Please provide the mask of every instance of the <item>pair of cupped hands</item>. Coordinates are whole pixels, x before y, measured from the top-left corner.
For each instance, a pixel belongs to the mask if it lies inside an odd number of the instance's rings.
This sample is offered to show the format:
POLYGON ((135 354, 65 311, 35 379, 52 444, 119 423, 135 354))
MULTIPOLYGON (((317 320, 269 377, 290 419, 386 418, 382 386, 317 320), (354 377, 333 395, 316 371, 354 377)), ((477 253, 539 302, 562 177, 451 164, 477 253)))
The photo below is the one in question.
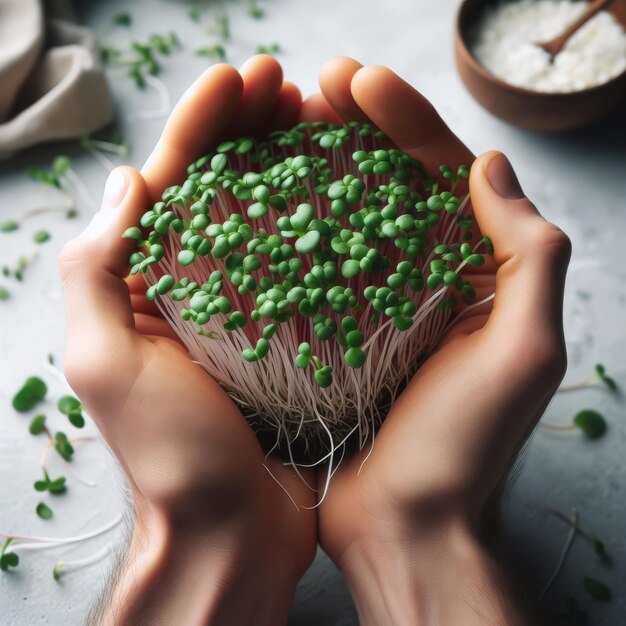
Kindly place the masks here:
MULTIPOLYGON (((101 209, 85 231, 64 247, 59 261, 67 299, 68 338, 64 372, 123 468, 134 504, 134 524, 128 550, 97 619, 109 624, 285 624, 296 584, 313 560, 318 542, 347 578, 362 624, 441 624, 526 623, 493 543, 504 480, 563 376, 566 364, 562 327, 562 296, 571 246, 565 234, 544 219, 522 192, 506 157, 494 151, 476 158, 446 126, 429 102, 391 70, 340 57, 325 64, 320 75, 321 92, 303 100, 297 86, 283 80, 281 66, 263 54, 247 61, 239 71, 225 64, 213 65, 191 86, 174 109, 155 148, 141 171, 122 166, 113 171, 106 185, 101 209), (358 471, 369 449, 343 462, 333 478, 325 500, 315 508, 321 489, 312 492, 281 459, 266 458, 254 434, 232 401, 192 360, 154 304, 147 301, 142 277, 127 277, 132 243, 121 236, 160 196, 164 188, 184 178, 187 164, 210 150, 221 139, 288 128, 300 121, 367 121, 382 129, 398 147, 423 162, 429 172, 438 173, 438 164, 472 164, 469 185, 477 226, 493 242, 495 255, 467 277, 477 290, 477 301, 495 292, 495 300, 467 310, 393 404, 368 459, 358 471)), ((323 486, 326 469, 305 476, 310 484, 323 486)))

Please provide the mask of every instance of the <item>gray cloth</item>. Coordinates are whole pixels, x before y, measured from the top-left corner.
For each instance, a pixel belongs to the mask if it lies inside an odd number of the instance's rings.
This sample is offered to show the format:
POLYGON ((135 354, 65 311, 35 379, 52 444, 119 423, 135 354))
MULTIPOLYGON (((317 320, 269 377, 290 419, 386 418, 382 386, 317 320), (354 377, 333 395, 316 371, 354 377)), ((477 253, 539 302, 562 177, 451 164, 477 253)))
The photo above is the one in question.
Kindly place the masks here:
POLYGON ((51 140, 78 138, 82 133, 95 131, 113 119, 113 104, 107 80, 100 65, 96 41, 90 30, 76 25, 70 20, 71 8, 66 1, 46 2, 42 0, 0 0, 0 159, 6 158, 19 149, 51 140))

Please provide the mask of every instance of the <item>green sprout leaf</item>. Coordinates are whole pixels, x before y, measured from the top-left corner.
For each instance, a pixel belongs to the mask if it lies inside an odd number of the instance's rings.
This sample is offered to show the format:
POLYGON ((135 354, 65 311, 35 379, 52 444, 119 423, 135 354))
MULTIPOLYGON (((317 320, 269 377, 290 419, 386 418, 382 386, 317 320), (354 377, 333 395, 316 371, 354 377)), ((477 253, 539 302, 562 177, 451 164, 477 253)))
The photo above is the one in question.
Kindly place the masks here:
POLYGON ((203 47, 196 49, 195 54, 199 56, 203 56, 216 59, 223 60, 226 58, 226 52, 223 46, 219 44, 215 44, 217 45, 203 47))
POLYGON ((10 568, 16 568, 19 564, 19 557, 16 553, 9 551, 9 547, 14 540, 11 538, 7 538, 2 547, 0 551, 0 570, 7 572, 10 568))
POLYGON ((61 432, 57 432, 55 436, 54 444, 55 449, 62 458, 67 461, 71 461, 74 451, 74 449, 65 433, 61 432))
POLYGON ((280 46, 276 43, 272 43, 268 45, 258 45, 256 48, 256 54, 265 54, 273 56, 281 52, 280 46))
POLYGON ((19 229, 19 222, 18 222, 14 220, 8 220, 1 223, 0 224, 0 232, 12 232, 18 229, 19 229))
POLYGON ((51 235, 48 231, 44 230, 40 230, 36 232, 35 232, 33 236, 33 239, 35 243, 41 244, 46 242, 51 239, 51 235))
POLYGON ((10 298, 10 294, 9 290, 5 287, 1 285, 0 286, 0 301, 5 301, 9 299, 10 298))
POLYGON ((591 597, 597 601, 608 602, 612 599, 612 594, 610 588, 602 582, 596 579, 589 577, 585 577, 583 581, 584 588, 591 597))
POLYGON ((596 439, 601 437, 605 434, 607 427, 606 422, 603 416, 594 410, 586 409, 576 414, 573 420, 574 426, 579 429, 588 437, 592 439, 596 439))
POLYGON ((58 582, 61 579, 65 565, 63 561, 59 560, 53 569, 52 576, 53 574, 53 579, 58 582))
POLYGON ((113 24, 117 26, 121 26, 128 27, 132 24, 132 16, 127 13, 121 13, 114 16, 113 20, 113 24))
POLYGON ((51 508, 43 502, 39 502, 36 508, 36 512, 38 516, 42 519, 47 520, 51 519, 53 516, 53 512, 51 508))
POLYGON ((33 435, 37 435, 42 433, 45 429, 46 416, 42 414, 33 417, 29 426, 29 432, 33 435))
POLYGON ((617 384, 614 379, 607 375, 606 372, 605 366, 601 364, 597 364, 595 368, 596 374, 601 381, 613 392, 617 392, 618 389, 617 384))
POLYGON ((65 174, 70 170, 71 166, 71 161, 68 156, 60 155, 55 158, 52 163, 52 171, 59 176, 63 176, 65 174))
POLYGON ((83 407, 79 400, 72 396, 63 396, 58 402, 58 408, 61 413, 67 416, 72 425, 78 428, 82 428, 85 424, 85 420, 82 414, 83 407))
POLYGON ((70 396, 64 396, 58 400, 58 408, 60 412, 66 415, 70 412, 82 408, 80 401, 76 397, 70 396))
POLYGON ((63 475, 56 479, 51 479, 44 468, 44 476, 43 480, 35 481, 34 485, 33 485, 36 491, 43 492, 47 491, 52 494, 58 495, 64 493, 66 490, 66 479, 63 475))
POLYGON ((19 412, 27 412, 44 399, 47 392, 47 386, 39 377, 29 377, 22 387, 15 395, 12 402, 14 409, 19 412))

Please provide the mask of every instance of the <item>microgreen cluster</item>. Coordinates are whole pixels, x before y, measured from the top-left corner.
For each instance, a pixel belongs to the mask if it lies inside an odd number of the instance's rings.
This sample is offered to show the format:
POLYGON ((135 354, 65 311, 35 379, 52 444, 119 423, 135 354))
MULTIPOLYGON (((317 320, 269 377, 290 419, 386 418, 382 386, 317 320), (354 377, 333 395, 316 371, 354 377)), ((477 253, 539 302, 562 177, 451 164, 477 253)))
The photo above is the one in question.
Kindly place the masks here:
MULTIPOLYGON (((53 161, 50 168, 43 168, 35 166, 28 168, 27 173, 29 178, 45 187, 60 191, 64 193, 66 201, 62 206, 47 206, 30 209, 18 217, 12 218, 0 223, 0 232, 5 233, 13 232, 19 229, 26 220, 41 214, 49 212, 64 212, 68 218, 74 218, 77 214, 72 188, 78 177, 71 167, 71 160, 65 156, 58 156, 53 161)), ((50 235, 47 231, 39 230, 33 236, 33 240, 37 243, 43 243, 49 239, 50 235)))
POLYGON ((258 45, 255 50, 256 54, 267 54, 273 56, 281 52, 280 45, 274 42, 267 45, 258 45))
POLYGON ((128 67, 128 74, 139 88, 145 88, 148 76, 157 76, 161 71, 161 66, 158 59, 158 55, 169 55, 173 49, 180 47, 179 39, 174 32, 162 34, 151 34, 146 41, 133 41, 130 45, 130 49, 125 50, 109 45, 100 46, 100 54, 103 64, 128 67))
MULTIPOLYGON (((53 434, 47 424, 46 414, 37 414, 30 420, 29 431, 34 437, 44 433, 48 439, 42 455, 40 464, 43 478, 34 482, 34 490, 41 492, 47 492, 53 495, 63 494, 66 490, 66 476, 51 478, 45 464, 47 450, 53 448, 64 462, 71 462, 75 450, 72 444, 77 440, 71 440, 64 431, 58 431, 53 434)), ((13 408, 20 413, 27 413, 45 401, 48 390, 46 383, 40 378, 35 375, 27 379, 22 386, 15 394, 12 401, 13 408)), ((85 424, 82 405, 78 399, 72 396, 62 396, 57 403, 57 408, 59 412, 67 417, 71 425, 77 428, 82 428, 85 424)), ((46 503, 40 502, 36 509, 37 514, 43 519, 50 519, 54 513, 46 503)))
POLYGON ((462 274, 463 267, 482 265, 489 241, 476 235, 467 199, 456 194, 469 169, 442 166, 439 179, 429 179, 419 161, 390 145, 383 135, 367 124, 303 123, 289 130, 274 133, 263 143, 247 138, 227 141, 189 166, 187 181, 164 190, 163 197, 124 236, 136 240, 137 248, 130 258, 131 274, 143 272, 150 284, 146 297, 158 301, 197 359, 250 413, 282 419, 295 413, 298 421, 287 429, 295 431, 307 423, 317 433, 324 419, 337 434, 362 426, 357 416, 388 400, 438 339, 451 312, 461 301, 471 302, 476 292, 462 274))
MULTIPOLYGON (((79 437, 70 439, 63 431, 52 432, 44 414, 38 414, 30 419, 29 431, 32 436, 45 435, 47 440, 41 453, 40 466, 43 477, 33 483, 34 490, 41 494, 47 494, 51 500, 67 492, 67 477, 58 474, 53 477, 46 467, 47 451, 54 450, 76 478, 88 485, 95 486, 93 482, 85 480, 72 470, 70 463, 73 458, 75 444, 90 441, 91 437, 79 437)), ((19 550, 45 549, 51 546, 59 546, 81 542, 103 534, 115 527, 122 520, 119 515, 115 520, 102 528, 89 533, 72 537, 54 539, 49 537, 25 536, 1 533, 5 543, 0 547, 0 570, 7 572, 20 565, 19 550)), ((48 387, 44 381, 36 375, 28 378, 15 394, 12 403, 15 410, 21 413, 27 413, 46 401, 48 387)), ((57 403, 57 408, 60 413, 65 415, 73 426, 81 429, 84 425, 83 407, 78 399, 72 396, 62 396, 57 403)), ((87 566, 99 561, 109 553, 109 546, 90 556, 72 561, 58 561, 52 572, 55 580, 59 580, 63 573, 87 566)), ((54 517, 54 511, 47 502, 39 501, 34 507, 34 511, 41 520, 47 521, 54 517)), ((54 367, 54 357, 48 354, 48 362, 55 374, 61 375, 54 367)))

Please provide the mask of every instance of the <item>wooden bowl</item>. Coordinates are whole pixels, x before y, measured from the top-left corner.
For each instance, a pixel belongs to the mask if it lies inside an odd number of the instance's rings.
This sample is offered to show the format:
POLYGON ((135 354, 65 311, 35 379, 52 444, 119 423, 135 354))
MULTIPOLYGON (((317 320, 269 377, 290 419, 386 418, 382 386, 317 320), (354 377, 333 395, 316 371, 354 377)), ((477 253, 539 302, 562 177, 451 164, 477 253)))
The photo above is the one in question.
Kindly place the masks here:
MULTIPOLYGON (((509 84, 498 78, 483 67, 472 55, 468 38, 471 26, 475 24, 485 6, 493 4, 495 0, 464 0, 461 4, 457 17, 455 42, 457 67, 464 84, 477 101, 493 114, 516 126, 537 131, 559 131, 581 127, 599 118, 617 106, 626 96, 626 72, 601 85, 581 91, 569 93, 553 93, 534 91, 509 84)), ((626 27, 626 0, 617 0, 609 10, 626 27)))

